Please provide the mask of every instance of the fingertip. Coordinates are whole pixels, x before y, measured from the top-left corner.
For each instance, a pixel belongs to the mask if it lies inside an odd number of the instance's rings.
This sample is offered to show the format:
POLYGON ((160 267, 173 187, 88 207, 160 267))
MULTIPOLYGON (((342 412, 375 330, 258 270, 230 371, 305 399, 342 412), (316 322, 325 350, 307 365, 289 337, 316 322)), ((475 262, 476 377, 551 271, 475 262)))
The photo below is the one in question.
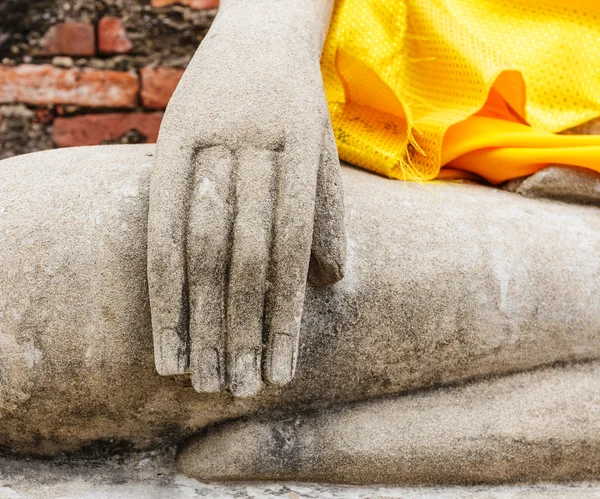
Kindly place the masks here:
POLYGON ((177 328, 171 327, 157 328, 158 332, 154 334, 155 368, 159 375, 166 376, 182 374, 188 371, 189 360, 187 346, 182 340, 177 328))
POLYGON ((172 363, 170 364, 161 360, 155 359, 155 364, 156 372, 161 376, 170 376, 182 374, 185 372, 179 369, 178 366, 172 363))
POLYGON ((320 166, 317 185, 315 214, 309 273, 309 281, 316 286, 324 286, 334 284, 343 279, 346 260, 347 248, 345 225, 345 215, 342 182, 338 157, 335 148, 331 150, 327 149, 320 166))
POLYGON ((230 364, 231 368, 230 373, 230 390, 235 397, 244 398, 251 397, 257 395, 262 387, 260 364, 261 359, 260 352, 256 349, 243 349, 232 354, 230 364))
POLYGON ((296 366, 297 350, 297 339, 293 336, 287 334, 277 333, 272 340, 266 368, 266 378, 269 383, 279 386, 283 386, 289 383, 293 378, 296 366))
POLYGON ((191 380, 193 388, 200 393, 217 393, 222 391, 224 386, 223 363, 223 354, 217 349, 208 348, 196 352, 197 362, 191 374, 191 380))
POLYGON ((319 258, 314 251, 311 255, 308 278, 309 282, 314 286, 321 287, 335 284, 343 279, 345 275, 345 255, 337 259, 327 259, 319 258))

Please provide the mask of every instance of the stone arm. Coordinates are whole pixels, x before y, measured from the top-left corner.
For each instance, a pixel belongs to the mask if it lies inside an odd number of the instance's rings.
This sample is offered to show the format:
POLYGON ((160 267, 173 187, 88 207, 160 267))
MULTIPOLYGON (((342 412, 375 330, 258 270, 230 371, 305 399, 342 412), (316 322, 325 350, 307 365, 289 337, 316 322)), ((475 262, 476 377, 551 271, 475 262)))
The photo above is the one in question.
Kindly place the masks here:
POLYGON ((319 62, 334 0, 223 0, 215 22, 192 60, 167 109, 158 140, 151 186, 148 253, 148 274, 157 371, 165 376, 190 372, 193 386, 199 392, 231 391, 235 396, 252 396, 260 390, 263 381, 282 386, 293 378, 297 359, 300 323, 309 266, 311 280, 324 285, 342 279, 345 259, 344 211, 338 159, 321 77, 319 62))

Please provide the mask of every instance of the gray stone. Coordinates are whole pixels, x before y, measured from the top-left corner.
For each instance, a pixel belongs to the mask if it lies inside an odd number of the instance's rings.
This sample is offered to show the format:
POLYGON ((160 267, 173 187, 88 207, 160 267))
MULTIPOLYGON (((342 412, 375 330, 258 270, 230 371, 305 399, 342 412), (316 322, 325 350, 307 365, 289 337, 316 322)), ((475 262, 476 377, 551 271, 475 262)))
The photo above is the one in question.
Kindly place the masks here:
POLYGON ((267 2, 252 0, 224 2, 209 32, 188 67, 165 113, 157 146, 150 197, 148 273, 157 372, 166 375, 189 373, 196 391, 212 393, 227 390, 237 396, 248 397, 260 392, 263 379, 271 384, 285 386, 294 376, 298 354, 300 326, 309 266, 313 283, 330 284, 343 278, 346 244, 339 163, 320 71, 319 60, 333 6, 333 0, 302 0, 291 2, 267 2))
POLYGON ((175 473, 171 458, 149 453, 140 453, 123 458, 97 462, 65 460, 59 463, 0 458, 0 499, 166 499, 175 498, 196 499, 351 499, 577 499, 600 499, 600 482, 550 484, 460 487, 454 486, 420 487, 393 487, 385 486, 353 487, 322 484, 277 483, 207 484, 175 473))
POLYGON ((454 486, 420 487, 395 487, 385 486, 353 487, 322 484, 274 483, 218 484, 207 484, 176 473, 170 456, 164 457, 155 453, 140 453, 123 458, 97 462, 65 460, 59 463, 0 458, 0 499, 168 499, 172 498, 245 499, 487 499, 600 499, 600 482, 550 484, 458 487, 454 486))
MULTIPOLYGON (((497 189, 465 184, 422 185, 390 181, 350 167, 342 168, 349 247, 345 279, 331 288, 307 288, 301 334, 302 344, 296 377, 286 387, 268 386, 256 397, 245 399, 222 394, 198 394, 185 378, 160 376, 155 372, 146 273, 146 238, 150 174, 153 150, 152 146, 103 146, 33 154, 0 161, 0 446, 21 454, 49 455, 86 448, 86 455, 123 448, 146 449, 177 443, 209 425, 242 417, 255 419, 259 428, 277 428, 277 421, 315 410, 303 428, 326 427, 332 454, 301 454, 297 474, 309 479, 308 459, 337 458, 322 468, 341 481, 355 461, 342 451, 350 433, 355 439, 348 444, 358 461, 370 458, 372 474, 356 474, 356 481, 397 480, 385 459, 415 443, 424 472, 419 480, 467 481, 468 475, 453 475, 453 457, 462 457, 483 480, 494 480, 490 436, 494 437, 501 455, 522 460, 531 455, 533 464, 522 463, 523 476, 517 476, 515 461, 505 465, 507 480, 560 476, 581 477, 597 474, 597 428, 593 419, 598 403, 596 363, 576 364, 600 359, 600 302, 600 218, 595 208, 525 198, 497 189), (479 382, 472 388, 438 391, 329 412, 323 410, 377 397, 467 382, 479 382), (377 433, 388 416, 391 428, 407 432, 407 443, 377 433), (393 413, 396 409, 423 431, 421 444, 393 413), (484 379, 542 368, 547 369, 494 383, 484 379), (420 421, 414 415, 425 406, 432 421, 420 421), (445 447, 436 448, 433 441, 446 435, 445 447), (478 448, 482 453, 481 468, 474 467, 478 448), (446 463, 433 475, 434 463, 446 463), (433 432, 435 417, 442 428, 433 432), (428 463, 426 449, 434 449, 428 463), (331 467, 339 461, 339 475, 331 467), (518 407, 528 409, 519 418, 518 407)), ((221 472, 230 477, 248 472, 241 462, 221 472)), ((249 460, 261 449, 245 448, 249 460)), ((270 472, 267 466, 253 475, 258 477, 270 472)), ((274 446, 267 438, 265 452, 274 446)), ((200 464, 206 455, 195 453, 200 464)))
POLYGON ((566 130, 561 134, 570 135, 596 135, 600 134, 600 118, 595 118, 591 120, 566 130))
POLYGON ((589 169, 561 165, 547 167, 528 177, 524 177, 512 180, 506 183, 504 188, 527 197, 552 199, 565 202, 596 206, 600 206, 600 174, 589 169))
POLYGON ((315 414, 304 414, 277 421, 236 422, 214 429, 185 447, 179 458, 179 468, 184 474, 212 481, 279 480, 344 483, 447 484, 482 484, 530 482, 558 482, 600 477, 600 362, 587 365, 555 368, 479 382, 456 388, 445 388, 332 409, 315 414))
MULTIPOLYGON (((211 480, 281 480, 376 484, 490 484, 597 479, 600 475, 600 279, 600 219, 595 209, 528 197, 598 205, 599 177, 573 169, 550 168, 508 187, 523 196, 472 185, 413 185, 389 181, 349 168, 340 169, 321 80, 319 57, 334 0, 274 2, 231 0, 224 3, 212 29, 191 62, 166 113, 156 152, 150 147, 88 148, 19 157, 0 165, 0 447, 14 456, 0 460, 1 495, 60 496, 245 496, 289 493, 290 497, 345 494, 332 487, 299 488, 207 486, 175 474, 174 446, 180 446, 177 467, 188 475, 211 480), (53 456, 53 461, 30 463, 21 456, 53 456)), ((432 489, 353 489, 349 493, 492 495, 597 494, 597 483, 572 486, 432 489)))

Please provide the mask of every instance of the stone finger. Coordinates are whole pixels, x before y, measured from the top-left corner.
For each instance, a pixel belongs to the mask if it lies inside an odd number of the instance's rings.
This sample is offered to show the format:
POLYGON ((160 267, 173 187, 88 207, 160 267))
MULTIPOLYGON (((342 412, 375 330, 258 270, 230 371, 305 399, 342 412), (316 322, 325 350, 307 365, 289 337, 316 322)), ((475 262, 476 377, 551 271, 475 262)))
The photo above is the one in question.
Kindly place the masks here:
POLYGON ((324 143, 317 179, 314 226, 309 271, 309 279, 311 284, 320 286, 334 284, 343 278, 346 259, 346 233, 345 229, 343 187, 340 170, 340 165, 334 136, 330 123, 327 124, 324 143))
POLYGON ((234 187, 232 179, 234 160, 231 151, 221 145, 202 149, 197 155, 194 187, 189 206, 186 246, 190 311, 189 335, 190 339, 190 368, 192 383, 197 392, 219 392, 224 388, 225 376, 225 307, 226 277, 231 245, 231 231, 234 202, 234 187))
POLYGON ((188 340, 188 317, 185 268, 185 228, 187 200, 190 193, 193 166, 191 160, 192 153, 185 143, 174 141, 162 141, 155 151, 153 172, 151 180, 148 234, 148 275, 149 295, 152 313, 152 324, 156 370, 162 375, 182 374, 187 371, 189 362, 188 340))
POLYGON ((310 256, 314 220, 316 180, 320 156, 321 144, 313 140, 309 146, 305 144, 287 148, 280 156, 275 211, 274 235, 270 275, 271 286, 267 298, 266 315, 267 319, 266 326, 267 337, 264 368, 266 381, 278 385, 285 385, 293 378, 297 359, 300 327, 310 256))
POLYGON ((245 397, 255 395, 261 388, 262 335, 264 327, 264 306, 273 233, 273 216, 275 169, 278 153, 273 151, 253 148, 246 148, 236 152, 237 166, 235 203, 236 202, 227 296, 227 359, 229 388, 234 395, 245 397))

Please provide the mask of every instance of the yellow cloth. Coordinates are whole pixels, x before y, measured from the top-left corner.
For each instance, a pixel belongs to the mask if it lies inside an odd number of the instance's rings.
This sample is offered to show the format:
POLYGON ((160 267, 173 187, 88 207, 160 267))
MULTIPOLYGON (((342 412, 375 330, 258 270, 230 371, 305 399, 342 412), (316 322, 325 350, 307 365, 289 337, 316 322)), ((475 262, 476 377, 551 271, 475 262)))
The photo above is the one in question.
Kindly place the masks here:
POLYGON ((340 155, 344 160, 393 178, 426 180, 436 178, 442 165, 475 173, 495 183, 533 172, 550 163, 572 164, 600 170, 600 137, 560 136, 553 134, 600 116, 600 0, 337 0, 321 63, 328 102, 340 155))

